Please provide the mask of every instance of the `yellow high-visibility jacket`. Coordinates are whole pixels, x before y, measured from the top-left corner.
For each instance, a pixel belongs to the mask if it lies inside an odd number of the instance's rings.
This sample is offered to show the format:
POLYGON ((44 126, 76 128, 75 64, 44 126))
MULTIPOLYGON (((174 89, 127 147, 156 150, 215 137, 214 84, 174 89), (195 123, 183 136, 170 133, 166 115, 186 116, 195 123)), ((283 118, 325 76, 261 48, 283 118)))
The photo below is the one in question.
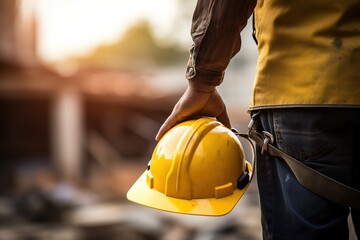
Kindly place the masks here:
POLYGON ((208 85, 219 85, 223 79, 225 70, 231 58, 239 51, 241 43, 240 33, 246 24, 255 7, 255 27, 259 53, 256 77, 253 92, 250 109, 289 107, 297 106, 302 107, 325 106, 360 107, 360 0, 257 0, 228 0, 224 1, 208 0, 199 0, 193 16, 192 33, 194 44, 190 51, 190 57, 186 75, 189 80, 208 85))
POLYGON ((360 107, 360 0, 318 0, 314 1, 294 0, 290 1, 280 0, 259 0, 255 9, 255 20, 256 36, 258 43, 259 55, 251 108, 315 105, 354 106, 360 107))

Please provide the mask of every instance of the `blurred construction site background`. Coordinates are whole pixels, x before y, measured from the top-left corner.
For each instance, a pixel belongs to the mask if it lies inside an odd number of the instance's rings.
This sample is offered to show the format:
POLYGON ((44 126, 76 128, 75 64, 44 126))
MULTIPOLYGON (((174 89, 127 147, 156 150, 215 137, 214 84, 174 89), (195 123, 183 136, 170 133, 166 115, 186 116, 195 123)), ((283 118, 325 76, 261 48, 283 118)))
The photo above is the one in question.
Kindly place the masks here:
MULTIPOLYGON (((156 143, 154 138, 157 131, 186 87, 184 74, 191 42, 190 32, 191 18, 196 1, 184 0, 131 0, 0 0, 0 240, 73 240, 160 239, 164 240, 261 239, 259 210, 256 183, 252 183, 249 190, 230 214, 223 217, 199 217, 171 214, 135 205, 126 200, 126 191, 145 169, 156 143)), ((242 131, 246 131, 248 120, 247 108, 254 76, 257 56, 256 46, 251 37, 251 22, 242 34, 242 50, 232 61, 227 71, 224 82, 219 88, 225 99, 233 126, 242 131)))

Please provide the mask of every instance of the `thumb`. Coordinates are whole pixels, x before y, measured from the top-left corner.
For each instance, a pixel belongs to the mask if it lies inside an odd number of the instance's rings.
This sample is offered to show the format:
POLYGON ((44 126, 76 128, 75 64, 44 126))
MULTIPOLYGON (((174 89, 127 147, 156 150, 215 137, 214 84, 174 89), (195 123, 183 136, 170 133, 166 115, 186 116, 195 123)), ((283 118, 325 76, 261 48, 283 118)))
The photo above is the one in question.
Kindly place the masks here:
POLYGON ((156 141, 159 141, 165 133, 178 123, 177 119, 171 114, 165 121, 160 128, 155 138, 156 141))
POLYGON ((217 118, 218 121, 220 122, 226 127, 230 129, 231 129, 231 125, 230 120, 227 113, 226 108, 224 108, 224 110, 217 118))

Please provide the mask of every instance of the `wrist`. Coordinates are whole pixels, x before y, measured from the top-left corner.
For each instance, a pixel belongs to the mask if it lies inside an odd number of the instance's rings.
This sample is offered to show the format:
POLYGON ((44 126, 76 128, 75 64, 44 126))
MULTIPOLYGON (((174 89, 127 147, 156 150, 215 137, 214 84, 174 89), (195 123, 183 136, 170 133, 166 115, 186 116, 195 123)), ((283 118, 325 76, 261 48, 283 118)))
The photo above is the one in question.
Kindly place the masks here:
POLYGON ((216 86, 212 85, 209 85, 202 82, 192 81, 194 80, 189 80, 188 83, 188 87, 191 88, 191 89, 199 92, 210 93, 214 92, 216 90, 216 86))

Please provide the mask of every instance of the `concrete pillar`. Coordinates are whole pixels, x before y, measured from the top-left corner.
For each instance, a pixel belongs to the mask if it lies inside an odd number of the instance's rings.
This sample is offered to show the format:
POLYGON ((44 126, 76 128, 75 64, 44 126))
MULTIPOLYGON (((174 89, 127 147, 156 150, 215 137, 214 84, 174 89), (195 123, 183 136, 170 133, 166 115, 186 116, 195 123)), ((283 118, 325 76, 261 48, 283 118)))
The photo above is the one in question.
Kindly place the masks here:
POLYGON ((57 167, 64 178, 69 181, 74 181, 79 180, 81 170, 83 146, 83 119, 82 115, 83 111, 82 101, 80 93, 74 89, 70 88, 67 88, 60 91, 55 97, 52 108, 52 118, 51 131, 53 158, 57 167))

